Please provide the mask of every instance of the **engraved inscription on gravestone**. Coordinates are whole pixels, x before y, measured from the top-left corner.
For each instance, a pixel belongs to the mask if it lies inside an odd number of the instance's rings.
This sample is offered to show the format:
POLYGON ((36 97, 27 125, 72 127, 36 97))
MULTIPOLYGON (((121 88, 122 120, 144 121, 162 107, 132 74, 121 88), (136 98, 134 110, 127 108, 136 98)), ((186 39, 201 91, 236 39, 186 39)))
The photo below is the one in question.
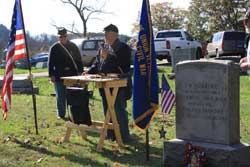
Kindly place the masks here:
POLYGON ((239 143, 239 66, 230 61, 215 61, 201 60, 199 61, 185 61, 177 65, 176 80, 176 134, 177 138, 189 140, 226 144, 234 144, 239 143))
POLYGON ((186 106, 185 104, 182 108, 188 112, 183 113, 185 117, 194 118, 192 119, 197 118, 215 120, 226 120, 225 116, 226 116, 223 110, 223 106, 225 106, 227 98, 225 94, 223 94, 223 87, 218 85, 218 84, 212 82, 208 83, 205 81, 195 82, 197 83, 190 82, 182 83, 183 91, 185 93, 184 97, 186 106))

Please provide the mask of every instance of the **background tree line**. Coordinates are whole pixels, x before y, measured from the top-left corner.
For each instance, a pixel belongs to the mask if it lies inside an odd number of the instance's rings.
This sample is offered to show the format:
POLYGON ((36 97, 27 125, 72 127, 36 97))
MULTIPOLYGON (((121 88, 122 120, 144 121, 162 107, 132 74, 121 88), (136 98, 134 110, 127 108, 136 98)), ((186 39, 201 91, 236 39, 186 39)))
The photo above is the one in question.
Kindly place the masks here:
MULTIPOLYGON (((30 54, 32 54, 38 52, 46 52, 48 51, 50 46, 56 41, 57 41, 57 36, 54 35, 42 34, 35 36, 31 36, 29 32, 26 32, 26 35, 28 46, 30 50, 30 54)), ((3 52, 4 49, 6 49, 8 44, 10 31, 8 28, 1 24, 0 25, 0 52, 3 52)))
MULTIPOLYGON (((189 32, 196 38, 205 41, 209 40, 213 33, 220 31, 229 30, 237 30, 244 31, 243 22, 238 21, 244 16, 246 11, 250 6, 250 0, 191 0, 188 10, 173 8, 170 3, 166 2, 162 3, 158 3, 151 6, 151 12, 153 25, 156 30, 172 29, 176 29, 185 28, 189 32)), ((138 27, 134 26, 134 31, 136 31, 138 27)))

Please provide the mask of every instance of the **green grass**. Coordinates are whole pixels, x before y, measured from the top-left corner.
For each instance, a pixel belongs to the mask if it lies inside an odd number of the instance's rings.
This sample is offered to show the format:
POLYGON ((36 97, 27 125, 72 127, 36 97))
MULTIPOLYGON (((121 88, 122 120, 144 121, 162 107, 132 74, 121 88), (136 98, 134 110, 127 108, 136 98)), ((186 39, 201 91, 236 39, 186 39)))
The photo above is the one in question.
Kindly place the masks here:
POLYGON ((250 140, 250 132, 249 127, 248 125, 250 120, 250 116, 249 112, 250 106, 249 102, 250 100, 250 77, 248 76, 241 76, 240 79, 240 129, 241 141, 244 142, 249 142, 250 140))
MULTIPOLYGON (((39 87, 39 95, 36 95, 38 124, 39 135, 35 134, 32 100, 32 96, 28 95, 12 95, 12 111, 8 113, 8 117, 6 121, 0 120, 0 167, 28 167, 32 166, 41 167, 66 167, 70 166, 75 167, 114 167, 112 166, 126 167, 130 166, 137 167, 157 167, 162 166, 162 151, 164 139, 160 139, 159 131, 163 125, 167 131, 167 139, 175 138, 175 106, 171 114, 164 120, 159 110, 152 122, 149 130, 150 144, 150 161, 146 161, 145 150, 145 132, 139 131, 133 127, 131 103, 130 100, 128 105, 130 130, 133 135, 137 136, 138 140, 137 143, 129 145, 124 148, 118 148, 115 142, 105 141, 103 151, 97 151, 96 147, 99 139, 99 135, 95 133, 90 133, 86 141, 82 140, 80 136, 74 130, 69 142, 63 143, 59 142, 60 138, 64 136, 66 130, 63 121, 56 118, 55 103, 55 97, 49 95, 54 92, 53 85, 48 82, 48 78, 39 78, 34 80, 34 85, 39 87)), ((250 131, 248 127, 250 116, 249 112, 250 106, 250 81, 248 76, 241 76, 240 81, 241 135, 241 141, 246 142, 250 141, 250 131)), ((94 90, 94 95, 90 102, 91 117, 95 120, 103 120, 103 114, 101 110, 101 100, 97 90, 90 84, 89 89, 94 90)), ((159 68, 159 78, 162 73, 170 73, 170 67, 164 68, 159 68)), ((174 80, 168 80, 172 89, 175 90, 174 80)))
MULTIPOLYGON (((29 70, 25 69, 21 69, 15 68, 14 69, 13 73, 16 74, 22 74, 29 73, 29 70)), ((42 72, 46 72, 47 70, 47 68, 42 68, 40 69, 32 67, 32 69, 31 67, 32 73, 42 72)), ((4 73, 5 69, 0 69, 0 75, 4 75, 4 73)))

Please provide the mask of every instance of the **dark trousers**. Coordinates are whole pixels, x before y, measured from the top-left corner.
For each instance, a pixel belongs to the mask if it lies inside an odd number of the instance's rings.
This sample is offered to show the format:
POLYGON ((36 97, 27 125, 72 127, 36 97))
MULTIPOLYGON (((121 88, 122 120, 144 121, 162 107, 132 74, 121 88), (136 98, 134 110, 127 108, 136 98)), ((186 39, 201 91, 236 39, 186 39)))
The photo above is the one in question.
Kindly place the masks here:
MULTIPOLYGON (((119 122, 120 131, 123 142, 127 142, 129 139, 130 138, 129 131, 128 122, 129 124, 128 118, 128 114, 126 110, 127 103, 125 99, 125 94, 124 89, 119 89, 116 99, 114 109, 115 107, 115 113, 117 118, 118 124, 119 122)), ((104 91, 103 89, 100 89, 100 94, 102 98, 103 110, 106 117, 107 107, 107 102, 104 91)), ((107 137, 108 138, 112 140, 115 140, 114 130, 108 130, 107 137)))
POLYGON ((66 109, 66 88, 64 84, 63 85, 63 81, 55 81, 54 85, 56 96, 57 112, 57 116, 61 117, 65 117, 66 109))
POLYGON ((67 88, 67 102, 70 107, 70 117, 71 121, 77 124, 82 124, 91 125, 91 118, 89 108, 89 97, 88 92, 86 89, 80 88, 67 88))

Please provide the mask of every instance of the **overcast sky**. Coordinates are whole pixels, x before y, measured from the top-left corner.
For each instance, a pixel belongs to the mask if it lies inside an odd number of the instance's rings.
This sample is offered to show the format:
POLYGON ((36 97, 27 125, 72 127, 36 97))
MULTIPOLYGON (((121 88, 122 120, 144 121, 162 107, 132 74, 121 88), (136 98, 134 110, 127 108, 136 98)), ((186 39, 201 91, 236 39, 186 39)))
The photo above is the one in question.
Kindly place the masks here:
MULTIPOLYGON (((25 25, 26 31, 28 31, 33 35, 38 35, 42 33, 52 34, 56 34, 56 29, 51 24, 55 24, 59 26, 70 27, 70 25, 74 23, 78 28, 79 31, 82 32, 82 28, 81 21, 78 15, 74 9, 70 5, 65 5, 59 0, 22 0, 22 5, 25 25)), ((107 3, 105 7, 105 11, 114 13, 112 14, 97 16, 100 20, 94 19, 88 21, 88 32, 102 32, 103 28, 104 27, 109 24, 112 23, 118 26, 120 34, 132 35, 131 31, 132 29, 132 24, 136 22, 137 16, 139 11, 141 10, 142 0, 107 0, 107 3)), ((8 28, 10 28, 11 20, 14 4, 14 0, 0 0, 0 24, 4 25, 8 28)), ((175 7, 188 8, 190 0, 167 0, 175 7)), ((151 5, 152 4, 160 2, 166 2, 166 0, 150 0, 151 5)), ((92 0, 84 0, 87 1, 95 2, 92 0)))

